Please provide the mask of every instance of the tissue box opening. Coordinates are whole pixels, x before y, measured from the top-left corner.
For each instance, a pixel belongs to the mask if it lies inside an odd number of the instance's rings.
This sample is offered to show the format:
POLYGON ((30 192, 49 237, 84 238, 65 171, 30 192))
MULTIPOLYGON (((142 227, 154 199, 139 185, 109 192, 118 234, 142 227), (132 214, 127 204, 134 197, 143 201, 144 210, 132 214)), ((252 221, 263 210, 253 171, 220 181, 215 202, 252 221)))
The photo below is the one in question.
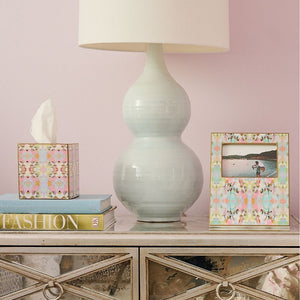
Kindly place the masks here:
POLYGON ((22 143, 18 145, 18 175, 19 197, 21 199, 71 199, 79 196, 79 143, 65 144, 58 143, 54 144, 32 143, 34 144, 22 143))

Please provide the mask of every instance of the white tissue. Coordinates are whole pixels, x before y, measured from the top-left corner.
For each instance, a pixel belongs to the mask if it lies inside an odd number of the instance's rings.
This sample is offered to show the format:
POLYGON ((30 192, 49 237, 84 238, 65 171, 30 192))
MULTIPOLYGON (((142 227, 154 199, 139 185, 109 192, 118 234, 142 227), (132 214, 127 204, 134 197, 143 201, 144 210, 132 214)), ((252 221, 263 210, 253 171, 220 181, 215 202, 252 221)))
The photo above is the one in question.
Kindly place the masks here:
POLYGON ((31 127, 30 132, 33 137, 37 143, 56 143, 56 133, 57 129, 55 111, 51 98, 42 103, 33 117, 31 121, 31 127))

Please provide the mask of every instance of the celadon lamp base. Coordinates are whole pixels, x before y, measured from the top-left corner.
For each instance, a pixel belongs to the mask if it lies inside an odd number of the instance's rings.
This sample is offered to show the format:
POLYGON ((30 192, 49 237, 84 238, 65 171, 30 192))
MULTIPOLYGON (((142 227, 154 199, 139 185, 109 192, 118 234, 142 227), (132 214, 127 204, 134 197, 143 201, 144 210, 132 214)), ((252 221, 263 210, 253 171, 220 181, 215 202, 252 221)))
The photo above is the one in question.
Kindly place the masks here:
POLYGON ((136 215, 137 220, 148 222, 166 222, 179 221, 182 215, 198 198, 201 192, 203 181, 202 167, 199 160, 193 151, 181 141, 181 135, 190 118, 190 103, 187 95, 183 88, 171 77, 164 63, 162 44, 148 44, 146 65, 143 73, 126 94, 123 106, 123 112, 124 120, 134 136, 134 140, 118 159, 114 169, 114 188, 117 196, 124 206, 136 215))

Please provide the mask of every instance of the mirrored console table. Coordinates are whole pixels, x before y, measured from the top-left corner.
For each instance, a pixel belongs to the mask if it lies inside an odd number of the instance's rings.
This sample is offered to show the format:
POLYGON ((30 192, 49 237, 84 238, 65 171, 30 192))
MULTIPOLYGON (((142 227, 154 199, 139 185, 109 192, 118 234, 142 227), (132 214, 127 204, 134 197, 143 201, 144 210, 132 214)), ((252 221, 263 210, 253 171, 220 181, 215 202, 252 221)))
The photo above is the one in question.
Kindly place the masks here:
POLYGON ((290 231, 209 231, 207 218, 184 217, 181 222, 169 223, 136 223, 134 216, 119 216, 113 230, 100 232, 82 231, 52 231, 48 232, 36 231, 0 231, 0 299, 6 300, 11 299, 35 300, 50 299, 118 299, 123 300, 132 299, 136 300, 185 299, 207 300, 214 299, 234 299, 253 300, 258 299, 299 300, 299 222, 293 218, 290 231))

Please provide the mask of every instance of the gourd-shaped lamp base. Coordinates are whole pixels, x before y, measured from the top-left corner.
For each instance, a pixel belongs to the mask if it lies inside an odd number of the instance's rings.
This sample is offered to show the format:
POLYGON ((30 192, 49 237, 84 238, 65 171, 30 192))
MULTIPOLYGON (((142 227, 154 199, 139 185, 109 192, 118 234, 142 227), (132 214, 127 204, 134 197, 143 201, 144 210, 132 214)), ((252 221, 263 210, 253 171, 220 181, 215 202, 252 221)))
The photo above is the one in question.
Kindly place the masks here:
POLYGON ((182 213, 190 207, 198 198, 202 189, 203 179, 201 164, 192 150, 182 142, 181 135, 190 118, 190 103, 187 95, 183 88, 171 77, 164 63, 162 44, 149 44, 147 50, 147 57, 144 72, 126 94, 123 106, 123 114, 125 122, 134 135, 134 139, 132 143, 123 153, 117 161, 114 170, 114 188, 117 196, 124 206, 136 215, 138 221, 161 222, 179 221, 182 213))

